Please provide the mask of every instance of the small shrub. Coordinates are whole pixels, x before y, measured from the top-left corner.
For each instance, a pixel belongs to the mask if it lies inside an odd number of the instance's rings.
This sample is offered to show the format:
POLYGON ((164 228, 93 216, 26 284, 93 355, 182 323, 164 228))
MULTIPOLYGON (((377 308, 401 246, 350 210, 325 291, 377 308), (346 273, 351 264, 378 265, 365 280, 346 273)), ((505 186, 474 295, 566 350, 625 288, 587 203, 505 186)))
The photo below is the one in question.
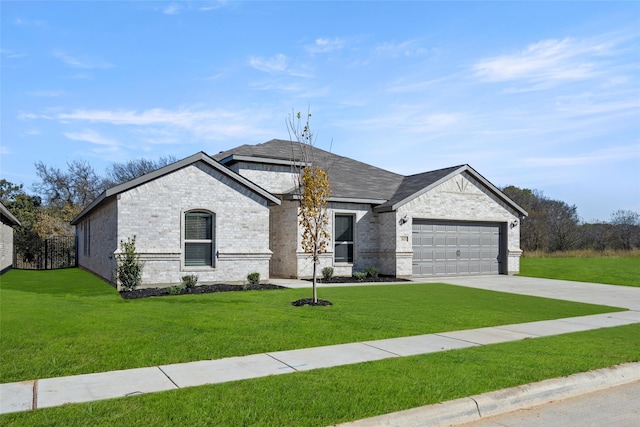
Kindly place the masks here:
POLYGON ((322 276, 324 280, 328 280, 332 278, 334 273, 334 271, 333 267, 324 267, 322 270, 322 276))
POLYGON ((256 272, 254 272, 247 275, 247 279, 250 285, 258 285, 260 282, 260 273, 256 272))
POLYGON ((141 282, 143 263, 139 260, 139 256, 136 252, 135 243, 136 237, 134 234, 133 238, 128 238, 126 242, 122 240, 120 242, 121 253, 116 254, 116 260, 117 264, 116 271, 116 280, 120 282, 122 288, 126 291, 134 290, 141 282))
POLYGON ((193 274, 189 275, 182 276, 182 284, 186 289, 191 290, 196 286, 198 280, 198 276, 193 274))
POLYGON ((367 273, 363 272, 354 272, 353 275, 358 281, 362 281, 367 277, 367 273))
POLYGON ((366 267, 364 271, 367 277, 376 278, 377 278, 379 273, 379 269, 375 267, 366 267))
POLYGON ((184 285, 175 285, 177 286, 172 286, 168 288, 168 291, 170 295, 177 295, 181 294, 181 293, 185 287, 184 285))

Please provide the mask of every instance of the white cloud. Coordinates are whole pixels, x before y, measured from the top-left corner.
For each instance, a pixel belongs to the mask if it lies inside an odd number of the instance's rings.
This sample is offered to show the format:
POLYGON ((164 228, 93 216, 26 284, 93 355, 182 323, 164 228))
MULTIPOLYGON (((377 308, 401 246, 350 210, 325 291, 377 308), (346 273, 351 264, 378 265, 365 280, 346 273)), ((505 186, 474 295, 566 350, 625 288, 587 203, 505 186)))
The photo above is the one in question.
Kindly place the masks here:
MULTIPOLYGON (((245 138, 253 136, 263 136, 267 133, 257 125, 262 118, 262 114, 249 111, 245 112, 232 112, 221 110, 195 110, 191 109, 169 110, 156 108, 143 111, 127 110, 78 110, 68 113, 61 113, 50 116, 23 113, 20 118, 27 119, 56 119, 63 123, 85 122, 90 123, 99 123, 117 126, 134 127, 144 127, 148 134, 155 132, 162 135, 156 143, 170 143, 171 139, 165 135, 174 135, 179 132, 186 131, 191 133, 201 140, 219 140, 229 138, 245 138)), ((70 134, 76 137, 94 138, 89 142, 99 143, 100 139, 89 133, 70 134)), ((155 140, 152 136, 146 139, 148 143, 155 140)))
POLYGON ((219 1, 207 2, 201 2, 207 4, 204 6, 200 6, 197 10, 204 11, 217 10, 227 5, 227 0, 217 0, 219 1))
POLYGON ((171 3, 171 4, 167 6, 162 9, 162 13, 170 15, 174 15, 178 14, 181 10, 182 6, 176 3, 171 3))
POLYGON ((70 139, 80 141, 85 141, 97 145, 102 145, 107 146, 116 147, 120 145, 117 141, 103 136, 97 132, 91 129, 87 129, 80 132, 67 132, 63 134, 70 139))
POLYGON ((7 49, 0 49, 0 55, 1 55, 8 59, 19 58, 28 56, 27 55, 27 54, 15 52, 11 50, 7 49))
POLYGON ((345 40, 338 38, 328 39, 330 38, 319 38, 314 41, 314 43, 305 47, 308 52, 313 53, 327 53, 342 49, 346 43, 345 40))
POLYGON ((516 81, 539 82, 546 82, 564 80, 584 80, 599 74, 599 58, 609 52, 610 46, 594 40, 578 40, 571 38, 560 40, 550 39, 531 44, 520 52, 486 58, 479 61, 472 67, 475 75, 484 81, 493 82, 516 81))
POLYGON ((278 73, 287 71, 288 61, 287 57, 283 54, 278 54, 273 57, 269 58, 265 58, 256 56, 252 56, 249 61, 250 65, 258 70, 270 73, 278 73))
POLYGON ((62 51, 57 50, 53 52, 53 56, 60 60, 67 66, 75 68, 84 68, 88 69, 101 68, 110 68, 114 66, 107 62, 101 60, 86 58, 82 58, 70 55, 62 51))
POLYGON ((19 27, 44 27, 46 26, 46 22, 42 20, 32 20, 20 18, 17 18, 14 20, 14 24, 19 27))
POLYGON ((86 73, 78 73, 68 77, 75 80, 93 80, 93 75, 86 73))
POLYGON ((636 158, 640 158, 640 147, 631 145, 632 146, 614 146, 605 148, 581 155, 573 156, 560 156, 538 157, 532 157, 523 159, 524 163, 529 166, 538 167, 553 167, 551 168, 574 166, 599 165, 606 163, 628 160, 636 158))
POLYGON ((617 112, 633 111, 640 112, 640 100, 635 96, 626 92, 618 93, 608 93, 604 94, 588 92, 569 96, 558 96, 556 99, 556 110, 570 115, 601 114, 617 112))
POLYGON ((408 57, 423 55, 429 52, 429 50, 420 46, 418 40, 408 40, 400 43, 392 42, 386 42, 375 47, 376 53, 397 57, 401 56, 408 57))
POLYGON ((11 154, 9 147, 2 145, 4 146, 0 146, 0 154, 5 155, 7 155, 11 154))

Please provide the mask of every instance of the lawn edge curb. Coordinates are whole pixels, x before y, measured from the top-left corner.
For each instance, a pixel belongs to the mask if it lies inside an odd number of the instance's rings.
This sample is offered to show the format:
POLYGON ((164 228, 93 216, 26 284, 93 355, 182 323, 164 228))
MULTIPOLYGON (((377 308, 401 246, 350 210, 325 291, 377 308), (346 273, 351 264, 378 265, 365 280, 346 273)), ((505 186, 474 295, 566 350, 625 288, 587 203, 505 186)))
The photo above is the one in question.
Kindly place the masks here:
POLYGON ((631 362, 605 368, 579 373, 564 377, 551 379, 449 401, 335 425, 336 427, 407 426, 451 426, 480 420, 485 418, 547 403, 634 382, 640 380, 640 362, 631 362))

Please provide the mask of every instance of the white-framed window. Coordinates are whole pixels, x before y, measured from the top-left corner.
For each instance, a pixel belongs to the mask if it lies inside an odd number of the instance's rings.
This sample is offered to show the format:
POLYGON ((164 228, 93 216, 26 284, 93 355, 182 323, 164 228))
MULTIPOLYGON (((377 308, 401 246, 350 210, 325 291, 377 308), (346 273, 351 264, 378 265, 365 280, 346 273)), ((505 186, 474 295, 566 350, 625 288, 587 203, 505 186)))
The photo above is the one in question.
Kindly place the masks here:
POLYGON ((334 219, 334 263, 348 263, 352 264, 354 261, 354 234, 355 216, 352 214, 335 214, 334 219))
POLYGON ((199 210, 185 212, 184 217, 184 267, 215 267, 215 253, 214 249, 215 243, 215 214, 207 211, 199 210))

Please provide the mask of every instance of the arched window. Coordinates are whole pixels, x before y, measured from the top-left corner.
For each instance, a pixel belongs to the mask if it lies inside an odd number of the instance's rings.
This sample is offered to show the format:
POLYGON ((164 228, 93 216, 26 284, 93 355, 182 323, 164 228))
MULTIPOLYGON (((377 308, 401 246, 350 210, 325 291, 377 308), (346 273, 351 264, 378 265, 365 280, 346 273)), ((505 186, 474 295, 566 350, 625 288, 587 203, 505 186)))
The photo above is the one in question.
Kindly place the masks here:
POLYGON ((184 222, 184 266, 214 266, 215 219, 215 214, 204 211, 191 211, 185 213, 184 222))

